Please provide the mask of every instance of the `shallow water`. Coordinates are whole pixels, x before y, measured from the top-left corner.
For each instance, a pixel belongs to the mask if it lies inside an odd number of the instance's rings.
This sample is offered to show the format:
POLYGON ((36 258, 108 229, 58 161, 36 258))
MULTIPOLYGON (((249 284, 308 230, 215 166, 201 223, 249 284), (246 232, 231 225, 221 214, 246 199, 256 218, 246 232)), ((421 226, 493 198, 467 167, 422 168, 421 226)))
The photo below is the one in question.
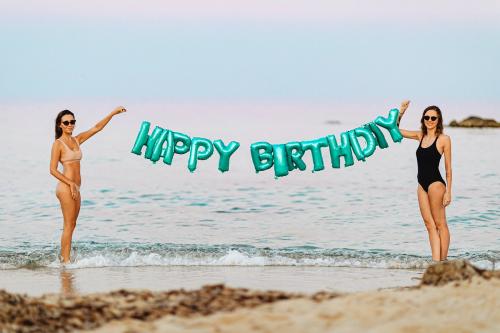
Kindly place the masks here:
MULTIPOLYGON (((113 119, 106 129, 82 145, 82 207, 74 237, 74 258, 69 268, 160 266, 305 266, 424 269, 431 260, 427 234, 420 216, 416 194, 416 141, 404 140, 400 145, 389 140, 389 149, 375 151, 373 156, 348 168, 331 169, 327 149, 323 152, 326 170, 311 174, 312 158, 306 156, 307 172, 294 171, 289 176, 275 180, 272 170, 256 174, 250 158, 249 145, 253 142, 267 140, 273 143, 313 139, 351 129, 387 113, 390 107, 339 106, 335 107, 256 105, 131 105, 127 113, 113 119), (175 156, 173 165, 155 164, 130 152, 142 120, 193 136, 239 141, 242 145, 231 160, 231 170, 223 175, 217 171, 217 155, 206 161, 200 161, 196 173, 187 171, 187 155, 175 156)), ((5 105, 0 116, 3 150, 0 159, 1 190, 0 195, 0 270, 58 267, 57 256, 63 220, 55 193, 56 180, 49 173, 50 148, 53 141, 53 120, 60 106, 47 104, 41 106, 5 105), (30 121, 19 123, 19 115, 30 121)), ((453 203, 446 211, 452 240, 448 259, 465 258, 484 268, 496 268, 500 259, 500 178, 498 172, 500 155, 494 145, 500 141, 500 129, 446 129, 453 143, 453 203)), ((72 108, 78 121, 77 131, 89 128, 107 113, 96 111, 96 105, 77 105, 72 108)), ((405 124, 418 124, 418 114, 413 114, 403 121, 402 127, 417 128, 405 124)), ((442 160, 441 173, 445 176, 442 160)))

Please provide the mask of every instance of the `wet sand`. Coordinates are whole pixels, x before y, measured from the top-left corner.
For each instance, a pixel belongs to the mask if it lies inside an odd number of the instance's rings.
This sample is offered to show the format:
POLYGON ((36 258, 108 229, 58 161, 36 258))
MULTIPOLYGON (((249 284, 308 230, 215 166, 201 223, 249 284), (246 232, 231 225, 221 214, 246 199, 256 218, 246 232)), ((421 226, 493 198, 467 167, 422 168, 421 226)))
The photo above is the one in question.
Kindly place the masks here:
POLYGON ((0 270, 0 287, 10 292, 25 293, 31 296, 38 296, 49 293, 87 293, 104 292, 120 289, 147 289, 153 291, 160 291, 178 289, 196 289, 209 284, 225 284, 231 287, 261 290, 278 290, 292 292, 313 293, 318 291, 351 292, 415 285, 419 283, 423 270, 361 268, 343 267, 330 267, 256 266, 146 266, 142 267, 115 267, 68 269, 48 268, 5 270, 0 270))

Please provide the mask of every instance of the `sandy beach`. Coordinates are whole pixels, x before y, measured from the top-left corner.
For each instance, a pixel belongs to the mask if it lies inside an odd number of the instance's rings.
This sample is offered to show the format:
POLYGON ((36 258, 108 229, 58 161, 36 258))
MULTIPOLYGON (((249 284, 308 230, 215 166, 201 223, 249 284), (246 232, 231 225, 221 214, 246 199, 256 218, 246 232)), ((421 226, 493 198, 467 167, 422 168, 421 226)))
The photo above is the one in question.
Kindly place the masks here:
POLYGON ((121 290, 112 292, 83 295, 48 294, 40 297, 33 297, 0 291, 0 324, 3 332, 70 332, 75 331, 106 332, 368 332, 497 332, 500 328, 500 314, 497 310, 500 304, 500 272, 479 269, 462 260, 437 263, 429 267, 423 275, 420 285, 415 286, 350 293, 318 292, 309 294, 229 288, 223 285, 213 285, 190 291, 178 290, 163 292, 121 290))
POLYGON ((485 281, 480 278, 475 278, 470 282, 463 282, 442 287, 427 287, 414 290, 389 290, 377 292, 365 292, 343 296, 319 303, 309 299, 300 299, 285 301, 252 309, 241 309, 231 313, 221 313, 206 317, 190 318, 183 318, 171 316, 152 322, 146 323, 134 320, 112 323, 91 332, 224 332, 387 332, 498 332, 500 328, 500 315, 499 311, 500 279, 485 281))

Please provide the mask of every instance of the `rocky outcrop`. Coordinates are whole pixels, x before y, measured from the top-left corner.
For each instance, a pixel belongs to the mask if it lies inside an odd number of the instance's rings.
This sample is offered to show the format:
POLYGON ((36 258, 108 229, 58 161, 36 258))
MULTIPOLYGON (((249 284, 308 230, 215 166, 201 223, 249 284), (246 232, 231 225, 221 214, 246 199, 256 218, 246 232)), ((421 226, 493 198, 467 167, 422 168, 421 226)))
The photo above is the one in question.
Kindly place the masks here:
POLYGON ((500 123, 493 119, 489 119, 477 117, 475 116, 471 116, 459 122, 455 120, 452 120, 449 125, 450 127, 454 127, 477 128, 484 128, 488 127, 493 128, 500 128, 500 123))
POLYGON ((500 278, 500 271, 492 271, 480 269, 474 266, 465 260, 455 260, 451 261, 442 261, 428 267, 422 278, 421 285, 427 285, 440 286, 455 281, 459 281, 470 280, 474 277, 481 277, 486 279, 495 278, 500 278))

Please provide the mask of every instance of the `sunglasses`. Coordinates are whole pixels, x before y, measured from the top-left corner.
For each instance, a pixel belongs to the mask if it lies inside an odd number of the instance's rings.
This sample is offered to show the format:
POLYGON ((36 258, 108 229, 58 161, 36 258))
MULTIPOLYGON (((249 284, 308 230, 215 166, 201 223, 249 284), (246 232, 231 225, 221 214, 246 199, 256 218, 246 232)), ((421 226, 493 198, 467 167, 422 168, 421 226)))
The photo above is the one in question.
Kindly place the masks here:
POLYGON ((71 124, 71 125, 75 125, 76 121, 77 120, 72 120, 68 121, 62 121, 62 123, 63 125, 68 126, 71 124))
POLYGON ((438 119, 438 117, 436 116, 424 116, 424 119, 428 121, 429 120, 434 121, 438 119))

